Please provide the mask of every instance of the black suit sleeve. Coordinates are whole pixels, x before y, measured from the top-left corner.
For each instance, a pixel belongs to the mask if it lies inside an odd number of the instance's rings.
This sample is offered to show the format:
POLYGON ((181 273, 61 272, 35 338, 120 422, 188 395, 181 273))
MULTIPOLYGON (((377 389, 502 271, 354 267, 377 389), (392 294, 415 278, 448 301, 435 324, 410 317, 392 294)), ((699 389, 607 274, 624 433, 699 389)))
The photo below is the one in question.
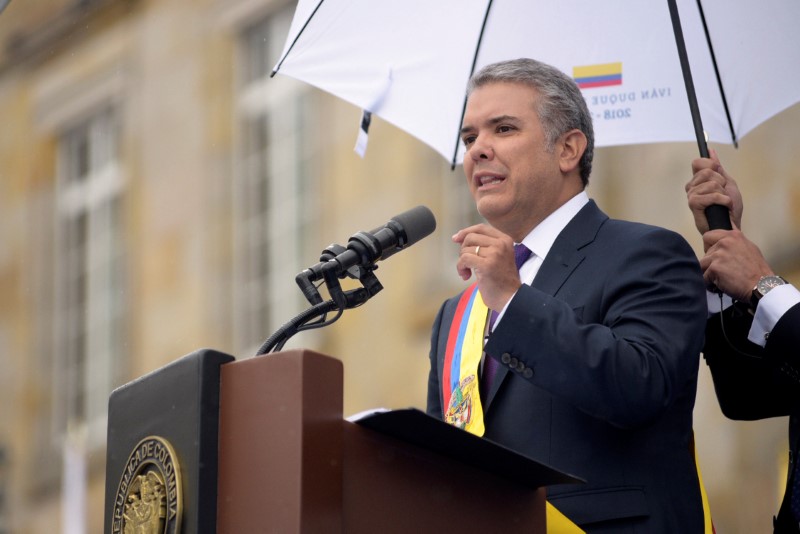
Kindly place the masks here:
POLYGON ((768 359, 784 364, 790 365, 796 369, 800 368, 800 318, 800 304, 796 304, 791 308, 781 317, 768 338, 765 349, 767 354, 768 359))
POLYGON ((726 417, 738 420, 752 420, 789 415, 794 411, 800 397, 800 385, 787 371, 793 368, 791 360, 797 358, 796 352, 800 327, 800 304, 794 307, 782 317, 771 334, 764 349, 746 339, 752 323, 752 317, 744 305, 737 303, 722 312, 711 316, 707 323, 704 355, 711 372, 717 397, 722 411, 726 417))
POLYGON ((430 361, 430 367, 428 380, 426 413, 434 417, 443 418, 444 412, 441 399, 441 391, 440 372, 437 354, 437 343, 442 323, 446 302, 440 309, 433 324, 431 340, 431 347, 429 355, 430 361))

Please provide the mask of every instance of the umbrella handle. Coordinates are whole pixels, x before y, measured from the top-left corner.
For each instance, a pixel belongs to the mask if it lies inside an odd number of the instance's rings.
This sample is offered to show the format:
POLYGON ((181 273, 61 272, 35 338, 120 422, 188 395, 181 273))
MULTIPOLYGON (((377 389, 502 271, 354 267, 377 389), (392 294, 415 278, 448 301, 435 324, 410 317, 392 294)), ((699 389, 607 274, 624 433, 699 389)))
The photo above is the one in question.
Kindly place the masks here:
POLYGON ((731 230, 732 228, 728 209, 721 205, 712 205, 705 209, 705 213, 709 226, 709 230, 721 229, 726 230, 731 230))

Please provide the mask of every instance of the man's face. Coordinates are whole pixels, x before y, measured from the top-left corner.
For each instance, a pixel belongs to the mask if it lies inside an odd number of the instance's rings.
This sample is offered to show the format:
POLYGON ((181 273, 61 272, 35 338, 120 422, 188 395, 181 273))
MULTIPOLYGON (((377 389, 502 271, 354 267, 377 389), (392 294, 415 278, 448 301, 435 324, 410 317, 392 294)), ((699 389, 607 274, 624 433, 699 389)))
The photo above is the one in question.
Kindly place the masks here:
POLYGON ((465 144, 464 170, 479 213, 491 224, 518 241, 570 197, 563 198, 566 181, 559 167, 560 142, 556 142, 554 150, 546 150, 546 139, 535 106, 539 94, 534 88, 518 83, 499 82, 485 85, 474 90, 470 96, 466 108, 461 137, 465 144))

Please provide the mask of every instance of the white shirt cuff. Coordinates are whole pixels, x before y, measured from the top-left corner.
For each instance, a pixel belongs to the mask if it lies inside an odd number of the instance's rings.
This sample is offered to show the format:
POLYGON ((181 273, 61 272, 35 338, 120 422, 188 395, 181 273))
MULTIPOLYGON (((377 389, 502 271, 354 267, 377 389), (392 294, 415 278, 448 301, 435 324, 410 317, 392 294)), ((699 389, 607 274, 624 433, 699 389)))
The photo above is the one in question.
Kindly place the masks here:
POLYGON ((767 337, 781 317, 792 307, 800 301, 800 291, 794 286, 789 284, 785 284, 772 289, 759 301, 748 337, 750 341, 762 347, 766 345, 767 337))

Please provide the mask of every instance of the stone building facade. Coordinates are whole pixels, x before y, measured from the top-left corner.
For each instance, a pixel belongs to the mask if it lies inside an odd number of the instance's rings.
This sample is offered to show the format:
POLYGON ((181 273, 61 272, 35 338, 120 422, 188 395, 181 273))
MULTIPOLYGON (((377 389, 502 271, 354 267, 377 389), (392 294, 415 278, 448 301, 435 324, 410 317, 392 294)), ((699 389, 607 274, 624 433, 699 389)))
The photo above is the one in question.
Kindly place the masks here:
MULTIPOLYGON (((13 0, 0 15, 0 458, 0 533, 102 532, 107 398, 112 389, 199 348, 210 347, 246 359, 262 341, 306 305, 293 276, 316 262, 321 251, 418 204, 428 205, 437 217, 437 232, 375 271, 385 289, 362 308, 346 312, 335 325, 292 338, 287 347, 308 347, 340 358, 345 364, 345 414, 375 407, 425 406, 430 325, 441 301, 464 287, 454 271, 457 250, 449 236, 477 218, 461 174, 420 142, 376 118, 364 159, 352 153, 361 111, 289 78, 268 76, 281 51, 294 5, 284 0, 13 0)), ((720 416, 706 368, 702 365, 696 428, 698 448, 717 528, 729 532, 765 531, 779 495, 786 438, 786 420, 734 423, 720 416)), ((722 160, 741 183, 746 202, 745 227, 784 276, 800 282, 800 152, 793 132, 800 113, 797 106, 770 120, 742 141, 740 148, 718 147, 722 160)), ((684 144, 599 149, 589 192, 612 216, 662 225, 682 233, 701 252, 683 192, 697 147, 684 144)))

